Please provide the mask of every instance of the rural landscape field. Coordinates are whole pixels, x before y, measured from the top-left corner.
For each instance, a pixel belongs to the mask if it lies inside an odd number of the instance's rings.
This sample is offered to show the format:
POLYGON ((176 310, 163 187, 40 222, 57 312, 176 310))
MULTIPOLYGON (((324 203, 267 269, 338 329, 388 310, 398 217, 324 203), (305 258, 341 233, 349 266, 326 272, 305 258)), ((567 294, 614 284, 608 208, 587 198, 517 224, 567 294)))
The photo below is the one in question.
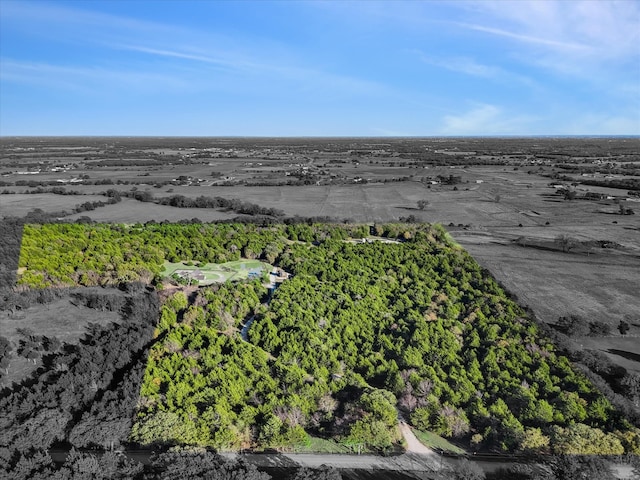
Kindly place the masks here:
POLYGON ((10 478, 75 478, 79 471, 106 478, 188 478, 217 473, 210 478, 388 478, 577 478, 586 471, 593 478, 633 478, 640 450, 640 144, 636 137, 546 138, 268 138, 5 137, 0 140, 0 215, 2 219, 0 330, 2 429, 0 467, 10 478))

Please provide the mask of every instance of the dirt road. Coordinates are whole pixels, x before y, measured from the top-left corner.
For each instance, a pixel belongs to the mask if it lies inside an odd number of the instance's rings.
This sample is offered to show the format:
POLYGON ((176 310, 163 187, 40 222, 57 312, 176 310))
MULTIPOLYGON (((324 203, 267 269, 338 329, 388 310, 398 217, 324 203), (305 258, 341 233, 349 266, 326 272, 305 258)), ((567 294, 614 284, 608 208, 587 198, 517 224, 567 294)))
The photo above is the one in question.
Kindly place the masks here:
POLYGON ((400 430, 407 443, 407 452, 430 456, 433 458, 437 458, 438 456, 435 452, 421 443, 416 437, 410 427, 406 422, 401 420, 399 423, 400 430))

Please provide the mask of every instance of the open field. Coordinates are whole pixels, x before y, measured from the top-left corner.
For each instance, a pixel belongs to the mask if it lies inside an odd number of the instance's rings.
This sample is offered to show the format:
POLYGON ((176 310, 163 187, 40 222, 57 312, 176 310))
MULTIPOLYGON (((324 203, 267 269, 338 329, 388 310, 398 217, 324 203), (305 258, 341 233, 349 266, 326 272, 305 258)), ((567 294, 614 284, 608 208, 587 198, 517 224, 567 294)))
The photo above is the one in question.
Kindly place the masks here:
POLYGON ((0 195, 0 216, 23 216, 35 209, 40 209, 46 212, 53 213, 63 211, 70 211, 77 205, 87 202, 104 201, 108 199, 101 195, 66 195, 44 194, 14 194, 12 195, 0 195))
MULTIPOLYGON (((607 235, 604 228, 590 233, 587 228, 579 227, 570 232, 583 239, 605 238, 616 238, 615 233, 620 232, 619 240, 623 240, 628 248, 627 252, 605 249, 596 249, 588 254, 557 251, 548 251, 520 246, 508 240, 514 236, 499 232, 478 232, 464 231, 452 232, 455 238, 480 264, 486 268, 511 292, 516 295, 520 304, 531 308, 539 320, 554 324, 560 316, 578 315, 588 321, 600 321, 608 324, 615 333, 620 321, 626 321, 631 326, 627 335, 578 339, 578 343, 586 348, 603 351, 615 363, 631 371, 640 372, 640 294, 640 257, 637 252, 637 246, 628 236, 628 230, 614 230, 607 235)), ((543 238, 544 232, 530 231, 529 238, 543 238)))
POLYGON ((19 382, 33 373, 42 363, 39 358, 34 362, 16 354, 21 341, 28 339, 25 333, 30 332, 35 335, 56 338, 61 342, 75 344, 87 332, 86 328, 89 323, 104 326, 112 322, 118 322, 121 317, 119 312, 104 311, 88 308, 69 295, 64 296, 47 303, 33 303, 26 308, 13 311, 0 311, 0 333, 12 343, 13 347, 11 362, 6 376, 1 377, 0 388, 11 385, 12 382, 19 382))
MULTIPOLYGON (((600 252, 589 254, 543 250, 519 246, 506 240, 502 236, 461 231, 453 233, 454 237, 486 268, 512 292, 516 294, 521 304, 530 306, 539 318, 546 322, 555 323, 559 317, 574 314, 607 322, 614 328, 622 320, 637 324, 640 310, 640 297, 638 293, 638 273, 640 269, 640 260, 639 256, 604 250, 600 252)), ((639 329, 628 333, 640 333, 639 329)))
POLYGON ((182 220, 189 220, 196 218, 204 222, 210 222, 230 219, 237 216, 236 214, 218 211, 217 210, 196 208, 190 209, 184 209, 150 203, 142 203, 132 199, 125 198, 118 204, 105 206, 90 212, 84 212, 73 214, 66 218, 73 220, 88 216, 95 222, 106 223, 122 223, 123 212, 126 211, 126 223, 144 223, 150 221, 159 221, 178 222, 182 220))

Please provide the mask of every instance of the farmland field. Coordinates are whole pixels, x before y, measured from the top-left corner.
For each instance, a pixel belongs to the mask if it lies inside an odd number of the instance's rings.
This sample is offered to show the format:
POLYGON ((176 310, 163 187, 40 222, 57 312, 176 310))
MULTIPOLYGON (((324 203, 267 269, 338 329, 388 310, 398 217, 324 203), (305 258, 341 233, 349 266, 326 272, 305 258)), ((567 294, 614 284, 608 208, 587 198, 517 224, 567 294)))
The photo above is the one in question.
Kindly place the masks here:
POLYGON ((40 209, 46 212, 58 212, 71 209, 77 205, 89 201, 95 201, 106 200, 106 198, 100 195, 72 195, 64 196, 52 194, 16 194, 12 195, 0 195, 0 216, 23 216, 35 209, 40 209))
MULTIPOLYGON (((553 323, 561 316, 574 313, 588 318, 595 317, 614 326, 623 320, 638 324, 637 314, 640 310, 640 297, 638 293, 638 272, 640 268, 640 259, 633 255, 598 248, 594 253, 564 253, 560 251, 550 251, 517 245, 505 235, 485 233, 481 235, 462 231, 452 235, 484 266, 490 270, 510 290, 516 294, 522 304, 531 306, 541 320, 553 323)), ((640 334, 640 330, 633 330, 634 335, 640 334)))
POLYGON ((129 199, 123 199, 120 204, 112 205, 108 205, 91 212, 85 212, 73 214, 67 218, 74 220, 84 216, 89 216, 93 221, 104 223, 119 223, 123 221, 123 212, 126 212, 126 223, 145 223, 151 221, 166 221, 175 222, 197 218, 203 221, 207 222, 227 220, 237 216, 232 213, 227 213, 209 209, 181 209, 163 205, 149 204, 143 204, 137 201, 129 199))
MULTIPOLYGON (((54 221, 94 224, 57 227, 25 226, 29 252, 61 250, 48 264, 21 257, 18 294, 29 295, 28 283, 60 289, 77 284, 127 289, 130 282, 165 286, 157 331, 124 318, 136 304, 128 303, 118 313, 79 304, 65 294, 19 310, 9 305, 18 297, 0 295, 0 328, 13 350, 2 383, 35 378, 52 365, 51 376, 74 377, 88 358, 100 359, 111 347, 102 345, 125 327, 145 330, 131 348, 136 359, 103 377, 93 371, 82 379, 90 391, 70 390, 81 402, 71 421, 62 412, 51 417, 52 431, 75 446, 91 446, 93 399, 125 414, 107 427, 95 427, 101 442, 214 446, 232 450, 245 447, 333 451, 379 450, 399 443, 389 405, 398 405, 425 433, 421 438, 438 446, 433 430, 470 449, 516 451, 531 448, 545 454, 570 448, 563 439, 590 435, 601 427, 613 452, 634 448, 630 436, 610 428, 625 415, 638 425, 636 378, 640 373, 640 202, 634 182, 640 182, 638 144, 621 139, 390 139, 382 143, 362 139, 314 140, 129 139, 80 150, 44 142, 36 155, 23 148, 28 139, 1 139, 0 216, 29 217, 35 223, 54 221), (528 326, 525 312, 497 328, 493 321, 520 311, 506 301, 499 307, 479 303, 472 313, 448 298, 478 299, 475 282, 448 287, 428 301, 416 284, 446 272, 457 280, 459 256, 448 258, 449 267, 422 276, 405 269, 422 258, 376 272, 377 285, 355 285, 369 265, 357 264, 376 250, 374 266, 395 248, 399 252, 415 241, 410 232, 422 222, 437 223, 486 270, 471 269, 479 278, 489 274, 560 343, 557 351, 545 338, 526 344, 517 332, 528 326), (297 275, 266 303, 261 282, 217 283, 241 278, 259 265, 284 265, 297 275), (52 363, 42 349, 30 356, 29 344, 48 345, 49 337, 59 339, 83 359, 52 363), (560 395, 537 374, 528 375, 527 357, 540 354, 553 370, 552 383, 566 382, 560 395), (607 326, 607 333, 556 334, 561 317, 607 326), (364 245, 316 222, 342 223, 354 238, 392 238, 393 245, 364 245), (181 287, 167 278, 177 271, 186 274, 200 270, 202 287, 181 287), (464 401, 470 380, 477 390, 501 391, 500 400, 489 393, 478 402, 464 401), (123 377, 142 387, 134 393, 119 383, 116 402, 108 392, 123 377), (343 272, 334 262, 344 254, 353 262, 353 272, 343 272), (369 302, 384 297, 382 286, 393 292, 389 305, 369 302), (381 236, 377 230, 390 221, 402 226, 381 236), (233 220, 255 224, 249 228, 214 223, 233 220), (447 352, 462 351, 444 361, 433 345, 447 352), (366 330, 369 316, 385 327, 366 330), (481 348, 470 331, 480 324, 481 348), (267 236, 251 245, 248 240, 258 231, 267 236), (368 308, 362 319, 356 315, 361 304, 368 308), (312 257, 320 250, 328 252, 321 261, 312 257), (501 372, 494 371, 494 347, 501 372), (606 393, 601 398, 589 381, 606 393), (615 420, 603 421, 616 408, 615 420), (452 321, 441 333, 438 324, 452 321), (424 357, 413 355, 417 344, 424 357)), ((28 398, 28 382, 10 397, 16 406, 28 398)), ((22 439, 18 422, 10 434, 22 439)))

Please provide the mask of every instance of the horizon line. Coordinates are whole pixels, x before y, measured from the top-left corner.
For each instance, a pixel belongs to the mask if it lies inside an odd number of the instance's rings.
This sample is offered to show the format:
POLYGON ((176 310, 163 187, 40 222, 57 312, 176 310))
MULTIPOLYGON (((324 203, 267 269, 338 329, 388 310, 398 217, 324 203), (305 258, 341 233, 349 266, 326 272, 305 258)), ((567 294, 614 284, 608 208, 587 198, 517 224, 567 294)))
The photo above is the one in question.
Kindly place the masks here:
POLYGON ((377 139, 381 138, 386 139, 408 139, 473 138, 477 139, 488 138, 606 138, 640 138, 640 134, 525 134, 485 135, 75 135, 71 134, 69 135, 0 135, 0 140, 8 139, 39 138, 177 138, 209 138, 232 139, 377 139))

